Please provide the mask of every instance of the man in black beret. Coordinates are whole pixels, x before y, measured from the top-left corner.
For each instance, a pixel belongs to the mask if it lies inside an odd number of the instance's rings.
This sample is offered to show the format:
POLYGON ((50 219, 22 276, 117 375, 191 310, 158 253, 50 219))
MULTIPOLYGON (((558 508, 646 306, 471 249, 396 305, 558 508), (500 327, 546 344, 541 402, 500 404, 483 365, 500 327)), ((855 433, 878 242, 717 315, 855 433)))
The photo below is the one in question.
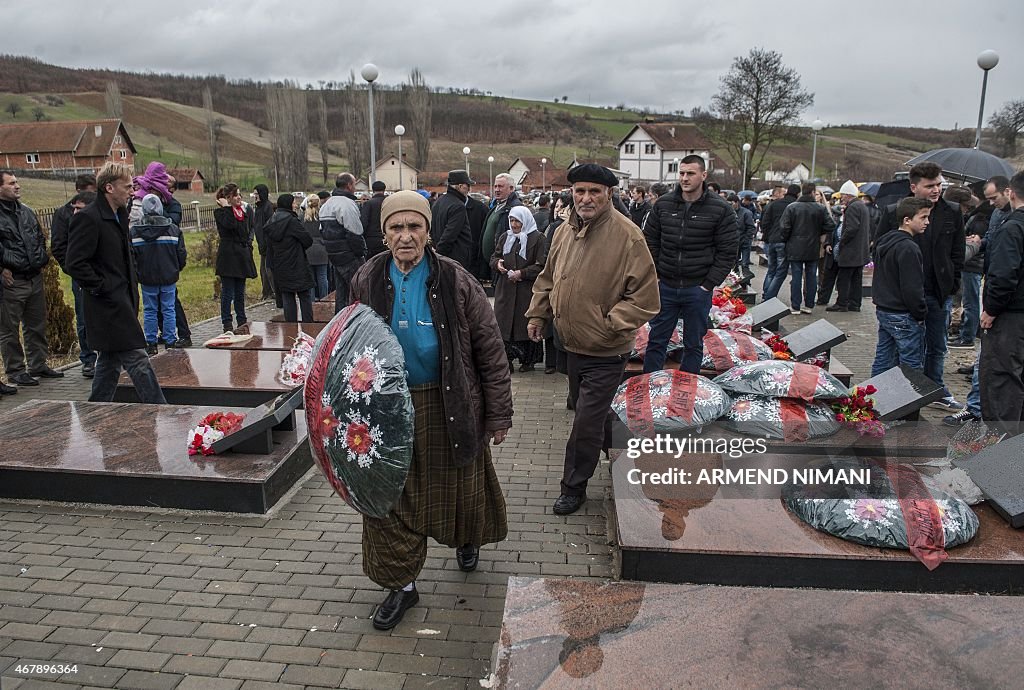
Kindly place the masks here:
POLYGON ((446 193, 440 196, 432 207, 431 230, 431 238, 438 253, 457 261, 465 268, 469 269, 472 257, 473 240, 466 205, 469 192, 473 183, 466 170, 453 170, 448 173, 446 193))
POLYGON ((574 209, 553 237, 545 267, 534 283, 532 301, 525 315, 529 318, 528 335, 536 342, 542 341, 546 325, 551 322, 567 356, 570 399, 574 402, 575 416, 566 449, 561 494, 552 508, 557 515, 575 513, 585 502, 587 485, 599 462, 601 450, 609 448, 611 431, 610 406, 622 375, 638 329, 660 310, 655 269, 642 233, 632 221, 612 208, 612 191, 619 181, 608 169, 592 163, 573 167, 567 177, 573 185, 574 209))

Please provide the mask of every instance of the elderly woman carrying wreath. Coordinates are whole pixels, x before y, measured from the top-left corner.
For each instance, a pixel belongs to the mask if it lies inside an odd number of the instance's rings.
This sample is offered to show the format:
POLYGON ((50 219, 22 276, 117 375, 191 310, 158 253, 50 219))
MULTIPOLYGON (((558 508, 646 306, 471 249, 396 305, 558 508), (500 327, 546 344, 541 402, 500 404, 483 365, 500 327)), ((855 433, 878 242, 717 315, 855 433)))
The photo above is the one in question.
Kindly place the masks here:
POLYGON ((465 572, 477 567, 480 545, 502 541, 508 535, 505 504, 487 443, 501 444, 511 426, 512 408, 511 382, 504 346, 492 308, 476 279, 456 262, 438 255, 428 244, 431 210, 426 200, 414 191, 400 191, 384 200, 381 217, 387 251, 373 257, 352 277, 351 299, 371 306, 391 327, 404 350, 408 381, 415 409, 415 438, 412 464, 399 504, 384 518, 363 517, 363 570, 370 579, 391 591, 372 618, 375 629, 390 629, 399 623, 407 609, 419 602, 415 582, 425 562, 428 537, 455 549, 458 566, 465 572))

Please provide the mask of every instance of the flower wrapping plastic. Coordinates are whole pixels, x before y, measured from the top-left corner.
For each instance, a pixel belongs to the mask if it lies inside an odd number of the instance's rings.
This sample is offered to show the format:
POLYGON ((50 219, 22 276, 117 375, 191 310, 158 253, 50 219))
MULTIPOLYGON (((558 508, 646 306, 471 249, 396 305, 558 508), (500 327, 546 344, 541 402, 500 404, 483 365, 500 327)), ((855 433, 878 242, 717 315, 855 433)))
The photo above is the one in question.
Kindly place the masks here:
POLYGON ((305 382, 315 341, 311 336, 304 332, 299 332, 292 348, 283 360, 279 374, 281 381, 290 385, 301 385, 305 382))
POLYGON ((370 307, 355 303, 338 313, 315 341, 304 392, 309 442, 316 462, 336 492, 358 512, 373 517, 383 517, 395 506, 401 495, 412 460, 414 435, 414 410, 406 379, 404 355, 400 344, 388 325, 370 307))
POLYGON ((769 360, 740 365, 735 367, 716 377, 714 381, 730 394, 752 394, 774 397, 800 398, 806 401, 842 398, 849 395, 849 390, 837 379, 824 369, 810 364, 779 360, 769 360))
POLYGON ((726 371, 734 366, 750 362, 768 360, 773 359, 773 353, 769 346, 757 339, 745 333, 718 329, 711 329, 706 332, 703 343, 703 350, 702 369, 718 371, 726 371))
POLYGON ((723 414, 730 404, 730 399, 721 388, 705 377, 680 371, 663 370, 632 377, 619 386, 613 400, 611 407, 623 423, 637 436, 652 437, 652 434, 700 427, 713 421, 723 414))
POLYGON ((733 397, 731 406, 718 422, 724 427, 747 435, 778 439, 782 439, 788 442, 800 442, 808 439, 833 435, 841 428, 828 404, 811 402, 789 398, 775 398, 758 395, 745 394, 733 397))

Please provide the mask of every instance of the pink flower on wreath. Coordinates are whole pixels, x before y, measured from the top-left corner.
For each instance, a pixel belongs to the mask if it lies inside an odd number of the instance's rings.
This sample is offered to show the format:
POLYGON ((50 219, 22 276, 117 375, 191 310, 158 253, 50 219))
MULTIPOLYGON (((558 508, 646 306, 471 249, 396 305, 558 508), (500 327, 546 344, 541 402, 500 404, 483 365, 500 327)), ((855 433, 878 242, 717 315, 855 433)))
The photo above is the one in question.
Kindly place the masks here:
POLYGON ((359 393, 365 393, 371 389, 378 373, 372 361, 366 357, 361 357, 354 362, 351 373, 349 377, 349 386, 355 391, 359 393))
POLYGON ((854 509, 854 513, 858 519, 865 520, 877 520, 883 518, 888 514, 888 510, 883 501, 875 499, 858 499, 855 504, 854 509))
POLYGON ((749 411, 751 407, 751 401, 747 400, 737 400, 733 406, 733 410, 737 413, 745 413, 749 411))
POLYGON ((369 427, 365 423, 359 422, 352 422, 348 424, 346 431, 346 443, 348 448, 354 453, 361 455, 365 455, 372 449, 372 440, 369 427))

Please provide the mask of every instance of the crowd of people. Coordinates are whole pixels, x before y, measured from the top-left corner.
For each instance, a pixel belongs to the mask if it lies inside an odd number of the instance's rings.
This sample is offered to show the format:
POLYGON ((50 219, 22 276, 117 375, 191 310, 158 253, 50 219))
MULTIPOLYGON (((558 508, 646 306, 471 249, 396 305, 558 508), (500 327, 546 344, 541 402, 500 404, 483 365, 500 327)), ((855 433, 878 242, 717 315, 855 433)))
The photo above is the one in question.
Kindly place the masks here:
MULTIPOLYGON (((749 283, 751 247, 760 240, 768 263, 760 298, 773 299, 789 275, 792 313, 861 311, 863 268, 874 262, 872 296, 878 328, 873 374, 905 364, 943 386, 946 347, 971 348, 982 338, 966 408, 944 387, 947 425, 978 419, 1015 434, 1024 419, 1024 173, 987 180, 981 200, 967 186, 944 189, 942 169, 928 162, 909 170, 909 196, 881 209, 851 181, 843 185, 833 206, 812 183, 775 188, 766 203, 721 193, 699 155, 685 157, 675 186, 632 187, 623 203, 614 173, 596 164, 581 164, 567 173, 572 190, 524 203, 510 174, 496 175, 489 204, 475 198, 467 170, 450 171, 445 192, 431 203, 417 192, 389 192, 377 181, 368 200, 356 199, 354 175, 339 174, 332 191, 270 200, 268 188, 257 184, 250 204, 233 183, 216 191, 217 273, 221 284, 221 322, 226 331, 246 326, 246 281, 260 278, 265 296, 276 300, 288 321, 312 321, 312 302, 334 291, 336 311, 356 300, 367 304, 389 323, 403 349, 416 412, 414 460, 399 506, 383 519, 364 517, 364 571, 389 592, 372 621, 381 629, 391 628, 418 599, 415 582, 424 563, 427 537, 455 548, 459 568, 475 570, 481 545, 502 540, 507 532, 504 502, 487 445, 502 443, 512 425, 511 375, 543 365, 545 373, 568 375, 568 406, 575 410, 554 514, 573 514, 586 502, 588 483, 610 442, 610 404, 641 326, 651 326, 643 370, 661 370, 675 325, 683 321, 681 370, 699 374, 713 291, 734 269, 749 283), (948 336, 955 295, 964 310, 958 333, 948 336), (493 309, 485 297, 485 286, 493 287, 493 309)), ((20 202, 20 184, 12 171, 0 170, 0 350, 10 382, 20 386, 64 375, 48 368, 41 272, 51 253, 73 282, 83 375, 94 377, 90 401, 111 401, 121 368, 127 371, 144 403, 165 401, 148 359, 161 341, 169 348, 191 346, 191 332, 174 286, 188 259, 172 179, 158 162, 135 178, 128 166, 109 162, 97 174, 78 177, 75 196, 54 215, 50 253, 34 212, 20 202)))

